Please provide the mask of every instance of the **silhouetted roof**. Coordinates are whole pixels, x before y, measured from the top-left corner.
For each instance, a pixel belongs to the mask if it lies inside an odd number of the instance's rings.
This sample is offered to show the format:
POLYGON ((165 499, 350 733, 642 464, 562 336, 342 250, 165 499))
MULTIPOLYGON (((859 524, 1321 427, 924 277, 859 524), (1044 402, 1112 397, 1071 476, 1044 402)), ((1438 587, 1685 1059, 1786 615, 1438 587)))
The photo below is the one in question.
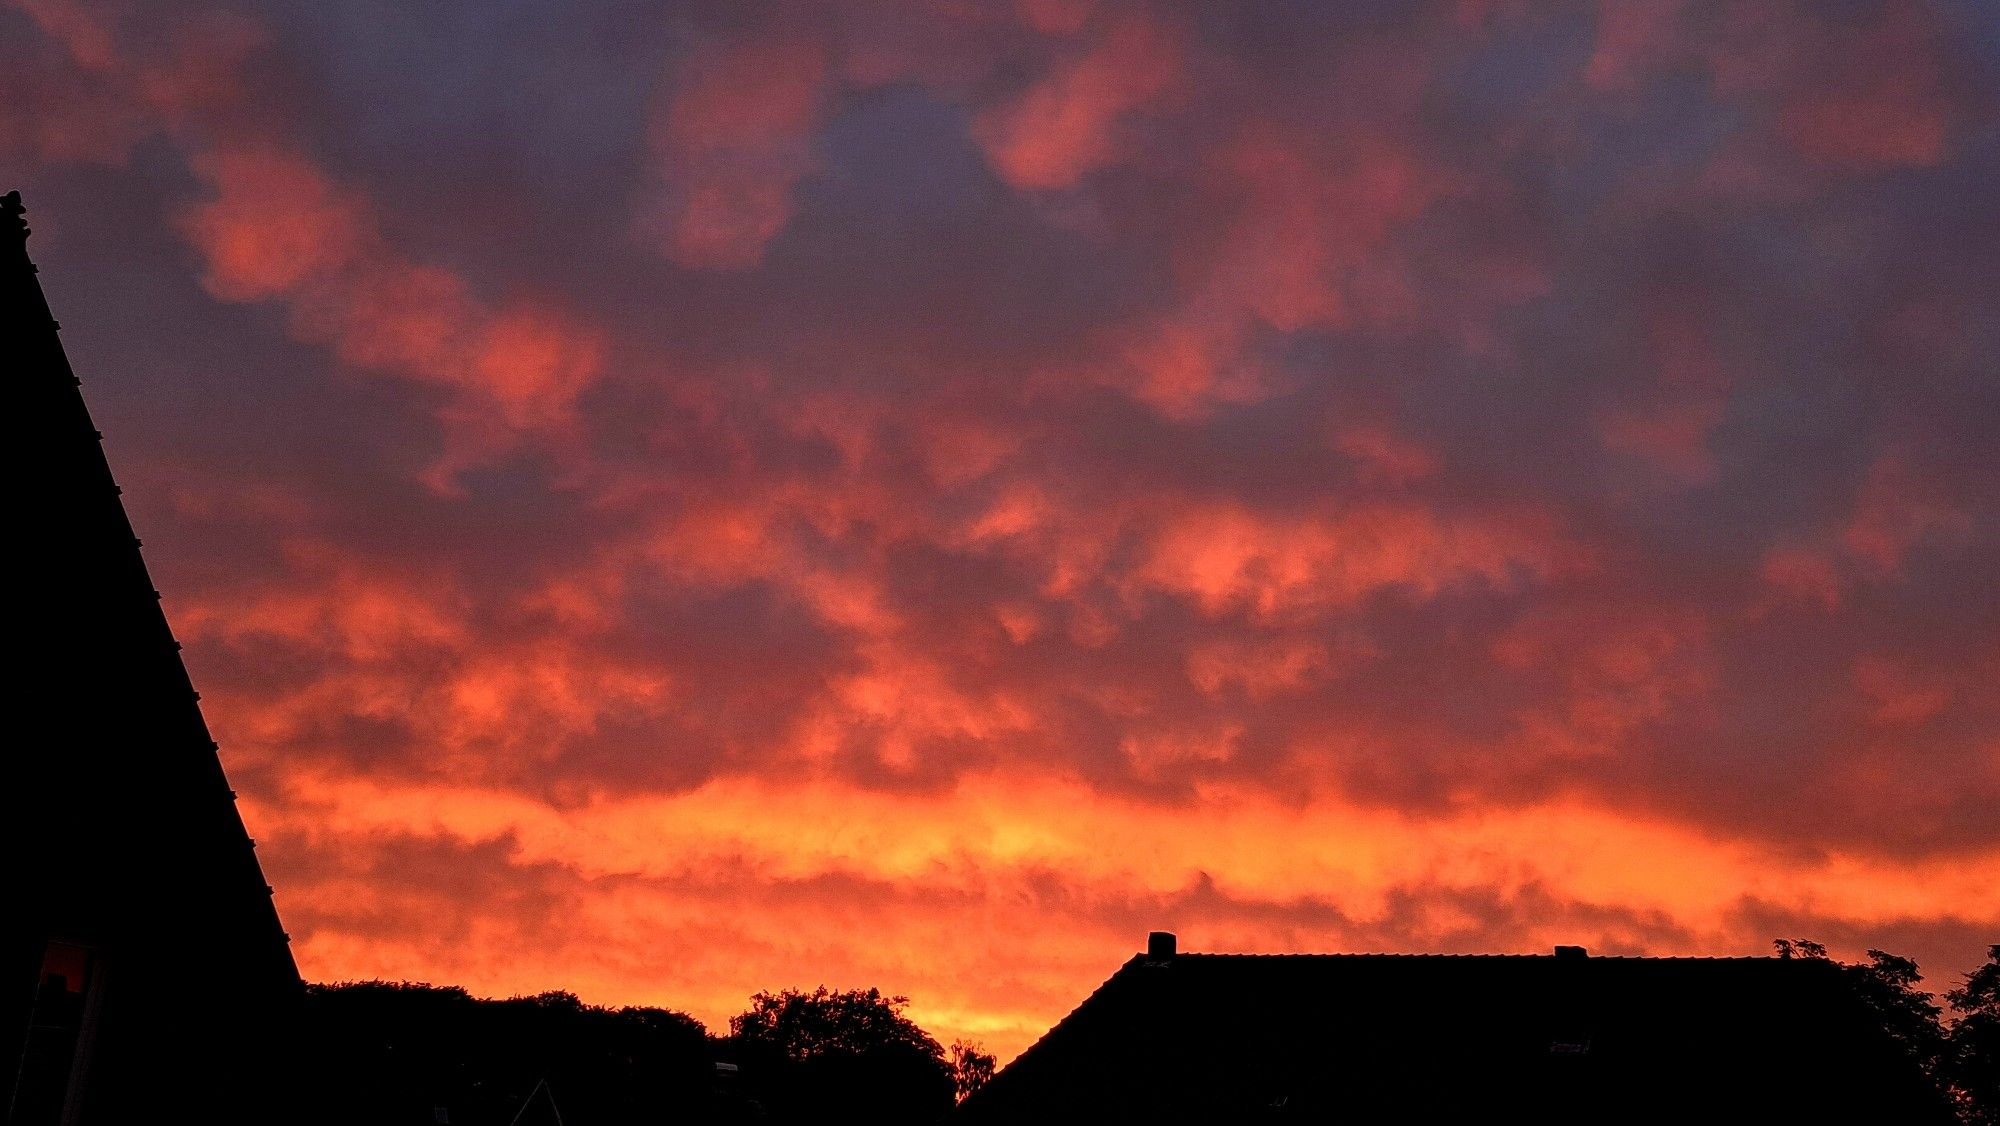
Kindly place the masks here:
MULTIPOLYGON (((85 1124, 148 1121, 183 1099, 204 1122, 272 1121, 265 1093, 303 987, 265 881, 107 460, 25 246, 29 233, 18 192, 0 198, 0 355, 8 356, 6 436, 22 467, 9 496, 12 713, 6 773, 9 828, 15 835, 6 995, 39 1030, 53 1027, 39 1015, 54 993, 85 995, 79 1032, 57 1044, 8 1011, 0 1054, 42 1102, 64 1098, 75 1075, 74 1120, 85 1124), (75 963, 51 979, 44 960, 59 949, 75 963)), ((22 1113, 19 1087, 14 1098, 18 1120, 35 1121, 45 1108, 22 1113)))
POLYGON ((965 1122, 1513 1121, 1541 1122, 1808 1121, 1944 1122, 1941 1104, 1910 1058, 1888 1039, 1831 962, 1766 958, 1593 958, 1574 947, 1557 956, 1288 955, 1171 954, 1135 957, 959 1110, 965 1122))

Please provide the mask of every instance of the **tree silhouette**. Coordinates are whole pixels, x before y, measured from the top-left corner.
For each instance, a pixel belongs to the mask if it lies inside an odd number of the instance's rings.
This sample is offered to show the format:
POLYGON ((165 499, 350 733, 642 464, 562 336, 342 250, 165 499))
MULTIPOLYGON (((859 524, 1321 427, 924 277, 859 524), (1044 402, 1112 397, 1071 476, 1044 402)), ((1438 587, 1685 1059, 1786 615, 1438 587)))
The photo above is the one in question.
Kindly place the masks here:
POLYGON ((805 1061, 831 1054, 858 1054, 891 1049, 907 1049, 943 1058, 943 1049, 934 1038, 902 1014, 909 998, 901 996, 885 996, 877 989, 832 992, 823 985, 811 993, 794 990, 753 994, 751 1009, 731 1019, 731 1035, 743 1043, 767 1044, 780 1050, 789 1060, 805 1061))
POLYGON ((949 1062, 958 1101, 962 1101, 987 1083, 994 1076, 997 1061, 994 1055, 982 1051, 980 1044, 960 1039, 951 1044, 949 1062))
POLYGON ((892 1125, 936 1122, 952 1109, 955 1093, 971 1090, 993 1073, 994 1057, 961 1040, 948 1051, 903 1013, 907 1000, 875 990, 760 993, 731 1024, 731 1036, 715 1038, 687 1014, 656 1008, 604 1008, 562 990, 502 1000, 479 1000, 460 987, 374 981, 309 987, 306 1051, 317 1076, 301 1120, 349 1123, 473 1126, 525 1126, 558 1120, 589 1126, 671 1122, 701 1123, 862 1121, 892 1125))
POLYGON ((942 1045, 902 1013, 908 998, 884 995, 875 989, 834 992, 822 986, 810 993, 794 990, 753 995, 749 1010, 731 1019, 731 1039, 744 1055, 746 1068, 759 1072, 765 1107, 776 1121, 866 1121, 880 1123, 935 1122, 953 1106, 957 1077, 942 1045))
MULTIPOLYGON (((1989 962, 1968 976, 1964 986, 1945 995, 1959 1015, 1948 1030, 1942 1022, 1942 1011, 1933 994, 1920 988, 1919 968, 1913 960, 1871 948, 1868 963, 1837 963, 1893 1041, 1910 1054, 1967 1126, 2000 1126, 2000 944, 1989 948, 1989 962)), ((1808 940, 1774 940, 1779 957, 1831 960, 1824 945, 1808 940)))
POLYGON ((1949 1033, 1946 1068, 1960 1116, 1969 1126, 2000 1126, 2000 943, 1989 947, 1988 961, 1970 974, 1963 985, 1945 995, 1958 1014, 1949 1033))
POLYGON ((583 1004, 573 993, 553 992, 504 1000, 477 1000, 462 988, 376 981, 308 987, 308 1046, 320 1079, 303 1100, 319 1121, 430 1124, 446 1119, 454 1126, 502 1126, 517 1119, 521 1125, 553 1119, 552 1102, 559 1099, 562 1115, 572 1123, 633 1124, 678 1120, 705 1113, 712 1087, 711 1053, 704 1027, 685 1014, 652 1008, 611 1009, 583 1004))
MULTIPOLYGON (((1938 1080, 1945 1052, 1945 1037, 1941 1022, 1941 1008, 1931 993, 1922 989, 1919 967, 1912 959, 1870 948, 1867 963, 1835 963, 1895 1043, 1919 1064, 1924 1074, 1938 1080)), ((1824 945, 1813 941, 1776 939, 1773 944, 1779 957, 1832 961, 1824 945)))

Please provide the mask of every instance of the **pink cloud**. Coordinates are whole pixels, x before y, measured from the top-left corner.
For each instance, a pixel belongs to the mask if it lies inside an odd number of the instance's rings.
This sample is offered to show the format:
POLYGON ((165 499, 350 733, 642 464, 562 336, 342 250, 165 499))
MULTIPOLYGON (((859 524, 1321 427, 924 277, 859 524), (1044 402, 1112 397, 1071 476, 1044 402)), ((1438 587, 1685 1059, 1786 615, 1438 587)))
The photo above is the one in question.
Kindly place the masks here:
MULTIPOLYGON (((1750 952, 1797 919, 1848 937, 1912 933, 1941 950, 1992 919, 1995 709, 1980 341, 1992 306, 1965 186, 1980 179, 1950 45, 1911 17, 1755 4, 1604 10, 1587 60, 1499 66, 1550 29, 1529 6, 1460 4, 1403 13, 1308 4, 1231 17, 1041 0, 994 6, 825 5, 606 43, 579 101, 482 96, 482 133, 463 126, 456 75, 413 75, 393 120, 348 77, 408 63, 288 40, 295 26, 130 4, 33 6, 17 84, 48 114, 0 135, 83 212, 38 234, 88 381, 189 658, 311 975, 427 977, 496 992, 568 986, 595 1000, 685 1005, 716 1024, 753 989, 826 981, 911 992, 928 1026, 1018 1050, 1156 925, 1180 926, 1190 947, 1516 949, 1578 940, 1629 952, 1750 952), (546 199, 542 224, 493 238, 495 197, 546 199)), ((545 54, 435 38, 419 12, 405 49, 533 86, 545 54)))
POLYGON ((1839 534, 1840 547, 1867 572, 1878 577, 1895 577, 1913 551, 1928 543, 1948 540, 1970 529, 1970 518, 1912 469, 1907 459, 1894 453, 1876 460, 1857 498, 1852 515, 1839 534))
POLYGON ((781 35, 702 46, 684 62, 650 128, 657 185, 650 190, 641 223, 658 233, 667 256, 686 266, 731 269, 752 268, 792 214, 794 185, 813 170, 812 135, 825 101, 828 63, 826 48, 811 40, 781 35))
POLYGON ((1793 89, 1783 103, 1778 120, 1780 132, 1807 158, 1833 167, 1862 172, 1888 168, 1936 165, 1945 154, 1954 128, 1953 110, 1942 84, 1935 38, 1940 34, 1914 6, 1890 5, 1873 26, 1832 30, 1811 63, 1823 78, 1820 84, 1793 89))
POLYGON ((1195 505, 1168 515, 1159 526, 1144 565, 1131 577, 1136 590, 1152 588, 1189 598, 1206 613, 1217 614, 1243 609, 1271 621, 1342 606, 1387 589, 1402 589, 1419 598, 1431 597, 1452 586, 1477 581, 1510 588, 1521 574, 1547 574, 1583 564, 1581 557, 1563 546, 1553 529, 1530 516, 1521 523, 1450 520, 1425 510, 1371 505, 1347 511, 1274 519, 1230 507, 1195 505))
MULTIPOLYGON (((1122 117, 1175 89, 1181 82, 1179 52, 1169 31, 1142 16, 1116 20, 1012 102, 984 113, 975 128, 997 169, 1011 184, 1030 189, 1056 189, 1071 186, 1084 174, 1117 158, 1116 131, 1122 117)), ((1053 5, 1039 5, 1029 11, 1040 26, 1070 24, 1070 13, 1045 11, 1053 5)))
POLYGON ((365 198, 332 182, 319 168, 294 152, 255 149, 201 152, 192 163, 214 193, 210 199, 184 211, 182 228, 206 261, 205 287, 224 301, 277 301, 287 306, 294 331, 305 340, 327 343, 346 363, 446 389, 454 396, 441 415, 452 432, 448 447, 426 476, 435 488, 450 489, 456 473, 532 435, 546 438, 564 433, 576 397, 601 371, 601 344, 596 331, 565 311, 535 307, 524 299, 502 308, 476 298, 462 276, 408 259, 391 248, 365 198))
POLYGON ((1897 726, 1924 723, 1942 711, 1953 698, 1949 686, 1924 681, 1892 661, 1871 657, 1856 662, 1852 671, 1854 686, 1874 703, 1872 721, 1878 725, 1897 726))

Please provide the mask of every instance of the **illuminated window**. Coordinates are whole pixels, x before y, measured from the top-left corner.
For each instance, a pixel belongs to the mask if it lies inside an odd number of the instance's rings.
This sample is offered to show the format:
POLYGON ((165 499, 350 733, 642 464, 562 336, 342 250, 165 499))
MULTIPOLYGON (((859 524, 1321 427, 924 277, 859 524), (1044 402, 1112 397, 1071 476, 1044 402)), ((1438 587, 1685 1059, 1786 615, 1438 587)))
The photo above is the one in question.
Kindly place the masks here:
POLYGON ((52 940, 45 949, 41 978, 15 1082, 8 1121, 16 1126, 59 1126, 68 1119, 70 1089, 79 1060, 79 1048, 96 967, 94 954, 89 947, 52 940))

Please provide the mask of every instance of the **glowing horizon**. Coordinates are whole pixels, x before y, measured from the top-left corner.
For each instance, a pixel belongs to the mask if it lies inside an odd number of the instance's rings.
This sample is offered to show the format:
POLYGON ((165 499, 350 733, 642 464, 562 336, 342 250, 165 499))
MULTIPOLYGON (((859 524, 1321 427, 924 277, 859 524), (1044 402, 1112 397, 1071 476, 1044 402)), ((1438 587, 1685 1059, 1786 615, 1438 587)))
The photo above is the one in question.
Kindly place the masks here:
POLYGON ((1190 949, 1758 954, 1779 936, 1914 955, 1942 991, 2000 934, 2000 825, 2000 240, 1983 195, 2000 174, 2000 37, 1966 4, 1434 4, 1268 8, 1050 0, 959 7, 892 0, 499 9, 466 2, 386 15, 319 5, 12 0, 0 10, 9 105, 0 151, 33 211, 32 249, 308 979, 390 978, 685 1009, 716 1030, 759 989, 880 986, 934 1034, 1016 1054, 1162 928, 1190 949))

